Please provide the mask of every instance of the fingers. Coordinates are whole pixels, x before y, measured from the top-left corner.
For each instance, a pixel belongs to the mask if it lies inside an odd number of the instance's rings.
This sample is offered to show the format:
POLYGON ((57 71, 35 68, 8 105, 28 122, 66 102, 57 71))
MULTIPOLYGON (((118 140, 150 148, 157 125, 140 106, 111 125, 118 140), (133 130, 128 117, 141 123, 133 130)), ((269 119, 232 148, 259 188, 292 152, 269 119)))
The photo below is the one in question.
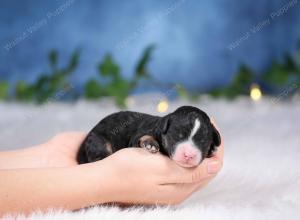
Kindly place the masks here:
POLYGON ((139 164, 139 167, 133 166, 128 168, 143 172, 147 171, 149 176, 155 175, 158 182, 157 183, 162 185, 167 184, 192 183, 196 183, 202 180, 214 175, 220 168, 220 164, 218 158, 210 158, 205 160, 198 166, 194 168, 185 168, 178 165, 173 161, 169 158, 160 154, 151 154, 143 149, 137 148, 127 148, 119 151, 109 157, 110 158, 116 157, 117 160, 113 163, 120 166, 124 166, 124 164, 139 164), (124 155, 126 152, 126 158, 124 155))
POLYGON ((216 169, 215 167, 214 172, 210 172, 208 168, 209 167, 211 162, 215 162, 215 160, 211 159, 209 159, 195 169, 193 170, 188 170, 192 172, 188 173, 186 173, 181 177, 177 178, 179 177, 173 176, 173 182, 175 183, 161 185, 161 187, 164 187, 164 192, 167 192, 172 193, 172 198, 168 201, 162 201, 161 204, 178 204, 182 202, 186 199, 192 194, 202 188, 206 186, 215 175, 221 168, 222 167, 221 163, 217 162, 216 169))
POLYGON ((171 170, 167 172, 162 180, 164 181, 159 184, 169 184, 190 183, 196 183, 206 179, 211 178, 217 174, 220 170, 222 167, 222 161, 221 163, 219 159, 214 158, 211 158, 204 160, 200 165, 194 168, 184 168, 177 165, 176 163, 172 164, 171 170))

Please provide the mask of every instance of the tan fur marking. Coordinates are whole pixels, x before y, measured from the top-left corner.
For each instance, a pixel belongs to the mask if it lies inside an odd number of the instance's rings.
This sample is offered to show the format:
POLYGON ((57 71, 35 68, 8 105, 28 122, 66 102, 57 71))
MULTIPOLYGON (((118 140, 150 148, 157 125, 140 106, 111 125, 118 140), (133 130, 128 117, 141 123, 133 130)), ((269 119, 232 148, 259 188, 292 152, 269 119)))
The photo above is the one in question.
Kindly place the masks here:
POLYGON ((113 153, 112 146, 110 143, 106 143, 105 145, 107 152, 109 152, 111 155, 113 153))

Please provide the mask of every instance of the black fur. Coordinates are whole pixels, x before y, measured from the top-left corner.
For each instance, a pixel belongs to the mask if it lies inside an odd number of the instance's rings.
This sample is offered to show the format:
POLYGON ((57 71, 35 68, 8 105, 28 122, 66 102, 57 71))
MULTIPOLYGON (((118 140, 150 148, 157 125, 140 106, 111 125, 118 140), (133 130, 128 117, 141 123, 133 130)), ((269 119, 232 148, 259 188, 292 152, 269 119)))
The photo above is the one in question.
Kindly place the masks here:
POLYGON ((205 157, 211 157, 216 147, 219 146, 221 141, 219 133, 211 123, 209 118, 206 113, 195 107, 189 106, 182 106, 175 111, 163 117, 155 116, 137 112, 123 111, 109 115, 102 120, 91 130, 82 144, 78 153, 77 159, 80 164, 100 160, 123 148, 130 147, 141 147, 150 143, 152 146, 157 148, 163 155, 171 156, 175 151, 174 146, 178 143, 188 138, 193 127, 196 117, 201 121, 201 127, 192 139, 205 157), (148 139, 145 141, 141 138, 146 135, 154 138, 152 139, 148 139))

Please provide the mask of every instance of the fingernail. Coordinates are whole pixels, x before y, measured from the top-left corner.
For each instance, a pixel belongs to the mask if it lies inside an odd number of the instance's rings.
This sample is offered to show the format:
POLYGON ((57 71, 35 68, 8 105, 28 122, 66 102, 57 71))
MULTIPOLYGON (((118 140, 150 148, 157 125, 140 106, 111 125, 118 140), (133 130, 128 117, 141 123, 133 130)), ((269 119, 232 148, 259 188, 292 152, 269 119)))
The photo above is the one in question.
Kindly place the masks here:
POLYGON ((218 161, 212 161, 208 163, 207 168, 207 173, 210 174, 216 174, 220 169, 220 162, 218 161))

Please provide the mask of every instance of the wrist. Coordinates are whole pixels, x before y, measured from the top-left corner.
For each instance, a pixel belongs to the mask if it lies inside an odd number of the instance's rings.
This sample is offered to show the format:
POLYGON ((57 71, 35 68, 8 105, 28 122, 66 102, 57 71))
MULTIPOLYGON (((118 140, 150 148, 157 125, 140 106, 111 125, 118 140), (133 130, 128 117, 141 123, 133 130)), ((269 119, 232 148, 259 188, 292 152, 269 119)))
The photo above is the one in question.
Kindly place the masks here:
POLYGON ((115 192, 116 182, 115 177, 111 168, 108 163, 104 160, 98 161, 93 163, 85 164, 77 166, 76 167, 81 174, 79 174, 80 178, 84 178, 85 183, 86 181, 86 186, 81 188, 87 192, 84 192, 90 197, 91 205, 107 203, 114 202, 116 201, 116 196, 115 192))
POLYGON ((42 145, 38 146, 36 146, 17 150, 5 151, 0 153, 0 169, 11 169, 28 168, 32 168, 45 167, 47 160, 45 152, 41 149, 42 145))

